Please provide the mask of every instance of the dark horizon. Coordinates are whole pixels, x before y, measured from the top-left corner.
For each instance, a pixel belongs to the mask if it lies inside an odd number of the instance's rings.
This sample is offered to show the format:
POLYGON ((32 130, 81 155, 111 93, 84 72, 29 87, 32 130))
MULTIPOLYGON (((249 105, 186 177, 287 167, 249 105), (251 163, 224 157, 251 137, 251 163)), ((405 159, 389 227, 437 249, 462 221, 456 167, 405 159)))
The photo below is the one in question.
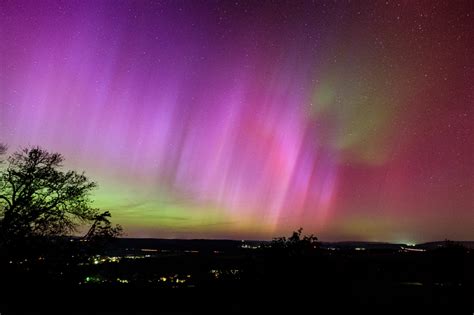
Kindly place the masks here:
MULTIPOLYGON (((250 242, 270 242, 275 238, 269 239, 241 239, 219 238, 159 238, 141 237, 137 237, 119 236, 118 239, 124 239, 151 240, 161 240, 174 241, 172 240, 181 241, 179 240, 188 241, 230 241, 237 242, 241 241, 250 242)), ((391 244, 395 245, 399 244, 406 245, 420 245, 432 243, 442 243, 446 241, 450 241, 458 243, 474 243, 474 240, 464 240, 448 239, 448 238, 436 240, 426 241, 418 243, 404 243, 381 241, 375 241, 353 240, 340 240, 330 241, 318 238, 319 242, 331 244, 332 243, 366 243, 391 244)))

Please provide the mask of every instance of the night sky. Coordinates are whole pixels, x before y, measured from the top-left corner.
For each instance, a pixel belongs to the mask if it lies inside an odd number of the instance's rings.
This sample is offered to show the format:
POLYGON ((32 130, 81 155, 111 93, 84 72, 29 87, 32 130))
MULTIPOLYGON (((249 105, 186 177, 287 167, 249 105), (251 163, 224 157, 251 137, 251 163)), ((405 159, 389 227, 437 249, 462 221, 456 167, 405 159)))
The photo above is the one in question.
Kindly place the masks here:
POLYGON ((10 152, 32 144, 65 154, 66 167, 84 172, 99 183, 94 205, 112 212, 114 222, 122 224, 128 237, 148 237, 265 239, 286 234, 301 226, 308 233, 314 233, 323 240, 353 240, 417 242, 439 239, 474 239, 474 1, 178 1, 12 1, 0 1, 0 141, 9 144, 10 152))

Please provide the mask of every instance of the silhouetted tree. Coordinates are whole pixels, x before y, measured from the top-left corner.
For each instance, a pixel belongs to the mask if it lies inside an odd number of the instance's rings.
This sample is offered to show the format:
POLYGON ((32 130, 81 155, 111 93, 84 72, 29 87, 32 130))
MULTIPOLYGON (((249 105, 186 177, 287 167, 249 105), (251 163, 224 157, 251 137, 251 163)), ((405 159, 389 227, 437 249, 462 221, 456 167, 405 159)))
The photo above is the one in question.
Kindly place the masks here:
MULTIPOLYGON (((121 231, 121 226, 112 227, 108 219, 110 212, 101 213, 99 209, 93 208, 89 196, 91 191, 97 186, 95 182, 90 181, 84 174, 73 171, 61 171, 63 156, 57 153, 51 153, 39 147, 33 147, 20 150, 9 157, 5 166, 0 172, 0 228, 3 241, 8 244, 22 241, 33 238, 47 238, 70 235, 78 231, 78 228, 88 224, 93 224, 87 235, 87 240, 98 238, 111 238, 119 235, 121 231)), ((0 152, 5 153, 6 147, 1 145, 0 152)))
POLYGON ((305 283, 309 283, 319 275, 320 270, 319 268, 322 255, 317 237, 313 235, 302 235, 303 228, 300 228, 292 233, 289 237, 281 237, 275 238, 269 243, 262 246, 262 265, 256 272, 255 277, 263 279, 272 285, 282 285, 282 283, 290 287, 304 279, 305 283))
POLYGON ((93 250, 101 247, 110 240, 116 237, 122 233, 122 227, 118 225, 113 227, 109 219, 111 215, 109 211, 105 211, 105 212, 97 214, 94 219, 93 223, 84 237, 85 240, 92 243, 94 248, 92 248, 93 250))
POLYGON ((315 250, 319 248, 318 238, 312 234, 308 235, 301 236, 303 229, 299 228, 298 230, 294 231, 289 238, 283 237, 274 238, 270 244, 270 247, 274 249, 287 252, 290 255, 299 255, 308 253, 315 250))
POLYGON ((6 153, 7 149, 7 146, 5 144, 1 143, 0 144, 0 165, 3 161, 2 156, 6 153))

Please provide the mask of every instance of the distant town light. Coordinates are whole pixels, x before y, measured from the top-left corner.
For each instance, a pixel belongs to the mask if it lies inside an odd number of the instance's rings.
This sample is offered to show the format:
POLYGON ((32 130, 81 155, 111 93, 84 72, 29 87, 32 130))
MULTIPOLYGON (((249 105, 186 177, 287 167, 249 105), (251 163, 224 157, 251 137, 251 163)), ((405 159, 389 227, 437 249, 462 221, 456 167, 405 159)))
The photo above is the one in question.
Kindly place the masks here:
POLYGON ((117 282, 122 283, 129 283, 129 280, 125 279, 123 279, 117 278, 117 282))

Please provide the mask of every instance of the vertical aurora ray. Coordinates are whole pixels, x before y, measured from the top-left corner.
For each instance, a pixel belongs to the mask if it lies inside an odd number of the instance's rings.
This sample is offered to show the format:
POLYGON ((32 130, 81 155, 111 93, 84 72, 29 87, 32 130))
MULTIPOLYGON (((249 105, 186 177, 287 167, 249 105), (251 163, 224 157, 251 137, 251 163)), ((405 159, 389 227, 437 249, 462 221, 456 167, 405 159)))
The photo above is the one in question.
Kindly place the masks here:
POLYGON ((473 238, 474 204, 472 123, 473 91, 473 7, 467 3, 452 4, 434 1, 423 5, 403 1, 371 4, 335 2, 254 3, 250 2, 163 1, 154 3, 135 1, 2 1, 0 35, 0 139, 13 149, 34 143, 65 154, 68 167, 83 170, 101 185, 95 197, 96 205, 110 210, 129 236, 270 238, 301 226, 325 239, 422 240, 441 238, 473 238))

